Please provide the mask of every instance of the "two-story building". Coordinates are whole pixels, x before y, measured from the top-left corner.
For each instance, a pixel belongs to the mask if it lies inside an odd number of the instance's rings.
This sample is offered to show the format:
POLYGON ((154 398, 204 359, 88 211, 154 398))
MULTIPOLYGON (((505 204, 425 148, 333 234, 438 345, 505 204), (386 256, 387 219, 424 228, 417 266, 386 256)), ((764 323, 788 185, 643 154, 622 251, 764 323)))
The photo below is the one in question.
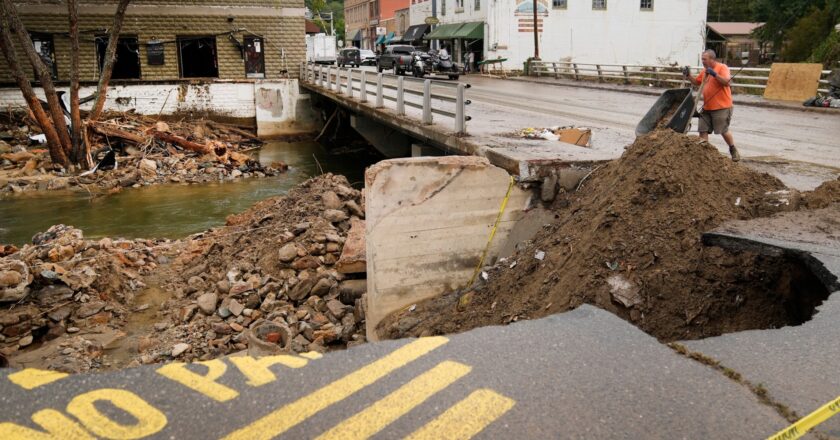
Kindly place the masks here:
MULTIPOLYGON (((119 82, 200 78, 233 80, 237 79, 297 77, 298 65, 305 59, 304 22, 304 0, 138 0, 129 4, 120 37, 113 79, 119 82)), ((55 77, 61 82, 69 81, 70 51, 68 12, 66 0, 15 2, 19 14, 41 56, 52 66, 55 77)), ((79 0, 80 56, 80 78, 82 82, 94 82, 98 80, 108 39, 107 30, 112 24, 117 0, 79 0)), ((13 84, 6 64, 0 65, 0 82, 13 84)))
MULTIPOLYGON (((697 64, 705 43, 707 0, 537 0, 537 30, 540 47, 540 58, 546 60, 572 60, 583 63, 622 64, 659 64, 664 63, 697 64)), ((476 60, 484 58, 503 58, 505 69, 520 69, 528 58, 534 56, 534 0, 426 0, 437 2, 437 17, 441 23, 425 38, 441 41, 460 62, 467 51, 474 52, 476 60)))

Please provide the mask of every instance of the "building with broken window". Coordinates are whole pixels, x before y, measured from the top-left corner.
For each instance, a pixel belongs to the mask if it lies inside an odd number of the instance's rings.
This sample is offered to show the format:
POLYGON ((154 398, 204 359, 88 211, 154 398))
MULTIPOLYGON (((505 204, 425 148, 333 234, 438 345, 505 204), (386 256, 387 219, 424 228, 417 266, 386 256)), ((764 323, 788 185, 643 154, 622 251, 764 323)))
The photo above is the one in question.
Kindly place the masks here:
MULTIPOLYGON (((312 130, 307 95, 300 93, 297 78, 306 53, 304 0, 133 0, 128 7, 121 34, 105 109, 115 111, 132 111, 142 114, 212 118, 216 120, 256 126, 259 136, 274 136, 312 130)), ((60 94, 67 91, 70 75, 70 45, 67 0, 32 0, 14 3, 37 51, 52 70, 60 94)), ((113 23, 118 0, 79 0, 80 64, 81 97, 92 96, 99 78, 108 41, 108 29, 113 23)), ((27 107, 4 61, 0 66, 0 108, 13 110, 27 107)), ((21 62, 37 88, 37 81, 28 62, 21 62)))
MULTIPOLYGON (((120 38, 113 78, 119 81, 152 81, 202 78, 227 80, 296 77, 305 55, 304 26, 304 0, 133 0, 128 9, 120 38)), ((45 1, 15 2, 22 20, 30 33, 37 50, 51 67, 58 81, 69 81, 70 43, 68 36, 68 9, 65 1, 45 1)), ((79 26, 81 34, 80 78, 84 83, 98 80, 108 39, 107 30, 112 24, 117 0, 79 0, 79 26)), ((3 62, 0 66, 0 82, 12 84, 12 79, 3 62)))

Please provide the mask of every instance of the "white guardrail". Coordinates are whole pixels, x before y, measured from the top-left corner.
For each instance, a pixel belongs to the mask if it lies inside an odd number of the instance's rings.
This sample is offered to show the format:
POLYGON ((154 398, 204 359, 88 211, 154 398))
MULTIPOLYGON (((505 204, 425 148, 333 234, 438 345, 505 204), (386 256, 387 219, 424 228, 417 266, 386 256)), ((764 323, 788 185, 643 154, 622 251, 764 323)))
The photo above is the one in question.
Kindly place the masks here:
MULTIPOLYGON (((642 81, 651 82, 660 86, 683 83, 681 67, 677 66, 628 65, 614 64, 590 64, 560 61, 531 61, 528 72, 532 76, 552 76, 556 79, 562 78, 583 79, 595 79, 599 82, 604 82, 608 80, 617 80, 629 85, 633 81, 642 81)), ((730 66, 730 70, 734 77, 733 87, 747 89, 766 89, 770 68, 755 68, 730 66)), ((819 82, 818 93, 828 93, 828 76, 832 74, 830 70, 823 70, 819 82)), ((691 67, 693 74, 698 74, 703 67, 691 67)))
POLYGON ((399 116, 417 117, 426 125, 433 125, 435 115, 453 119, 455 133, 459 135, 466 134, 466 122, 471 119, 466 113, 466 106, 471 103, 466 98, 466 91, 471 85, 457 82, 415 78, 351 68, 344 68, 331 65, 304 63, 301 67, 300 80, 332 92, 343 95, 376 108, 385 108, 386 101, 390 104, 399 116), (415 110, 408 114, 406 108, 415 110))

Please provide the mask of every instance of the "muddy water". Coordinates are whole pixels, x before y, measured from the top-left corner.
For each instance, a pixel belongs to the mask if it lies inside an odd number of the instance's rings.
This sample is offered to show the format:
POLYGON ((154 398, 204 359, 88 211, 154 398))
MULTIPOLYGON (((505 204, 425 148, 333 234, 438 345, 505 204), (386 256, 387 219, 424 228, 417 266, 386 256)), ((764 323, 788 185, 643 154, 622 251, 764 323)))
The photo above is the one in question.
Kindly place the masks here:
POLYGON ((25 244, 37 232, 46 230, 52 225, 61 223, 82 229, 86 237, 95 238, 107 236, 133 238, 179 238, 222 224, 227 215, 245 210, 256 201, 284 193, 293 186, 322 171, 345 175, 355 185, 362 185, 364 168, 377 160, 369 155, 356 153, 336 155, 327 153, 319 144, 312 142, 285 143, 281 142, 268 142, 256 155, 261 162, 267 164, 279 160, 289 164, 291 171, 277 177, 261 179, 241 179, 237 181, 197 185, 162 185, 126 190, 117 194, 90 200, 87 194, 47 192, 0 199, 0 243, 25 244))
POLYGON ((171 298, 171 294, 151 285, 142 291, 135 299, 133 311, 127 316, 126 323, 122 330, 125 335, 105 347, 103 362, 113 367, 118 368, 126 365, 138 356, 139 349, 144 339, 148 340, 150 332, 156 322, 166 322, 158 314, 165 301, 171 298))

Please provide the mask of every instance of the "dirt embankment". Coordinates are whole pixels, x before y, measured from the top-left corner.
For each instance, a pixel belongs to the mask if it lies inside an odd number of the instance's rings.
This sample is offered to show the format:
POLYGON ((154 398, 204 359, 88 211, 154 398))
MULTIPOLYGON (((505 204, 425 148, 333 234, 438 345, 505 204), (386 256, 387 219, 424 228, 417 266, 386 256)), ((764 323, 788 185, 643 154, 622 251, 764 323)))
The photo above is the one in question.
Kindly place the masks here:
POLYGON ((229 217, 226 225, 182 240, 84 240, 81 231, 61 225, 35 237, 33 243, 22 248, 0 247, 0 320, 0 353, 14 363, 75 372, 173 360, 206 360, 244 349, 255 355, 285 352, 325 351, 365 342, 362 295, 365 291, 365 280, 351 279, 335 269, 352 221, 365 217, 361 192, 351 188, 344 177, 327 174, 300 184, 284 196, 264 200, 247 211, 229 217), (148 305, 147 283, 162 301, 148 305), (113 360, 113 350, 129 354, 113 360), (141 314, 144 323, 135 322, 141 314))
MULTIPOLYGON (((559 197, 553 207, 557 219, 511 257, 485 270, 489 281, 470 290, 450 293, 389 317, 378 327, 381 335, 391 338, 459 332, 482 326, 504 324, 521 319, 531 319, 569 310, 587 302, 612 312, 663 340, 696 338, 753 328, 770 328, 802 319, 791 298, 792 279, 808 276, 793 263, 748 253, 735 253, 701 244, 701 234, 731 219, 746 219, 798 208, 800 197, 771 175, 757 173, 720 155, 714 147, 699 140, 664 130, 639 138, 619 159, 598 169, 586 180, 581 191, 559 197), (410 315, 421 323, 411 328, 399 323, 410 315)), ((816 208, 831 199, 838 200, 835 181, 804 197, 804 206, 816 208)))

